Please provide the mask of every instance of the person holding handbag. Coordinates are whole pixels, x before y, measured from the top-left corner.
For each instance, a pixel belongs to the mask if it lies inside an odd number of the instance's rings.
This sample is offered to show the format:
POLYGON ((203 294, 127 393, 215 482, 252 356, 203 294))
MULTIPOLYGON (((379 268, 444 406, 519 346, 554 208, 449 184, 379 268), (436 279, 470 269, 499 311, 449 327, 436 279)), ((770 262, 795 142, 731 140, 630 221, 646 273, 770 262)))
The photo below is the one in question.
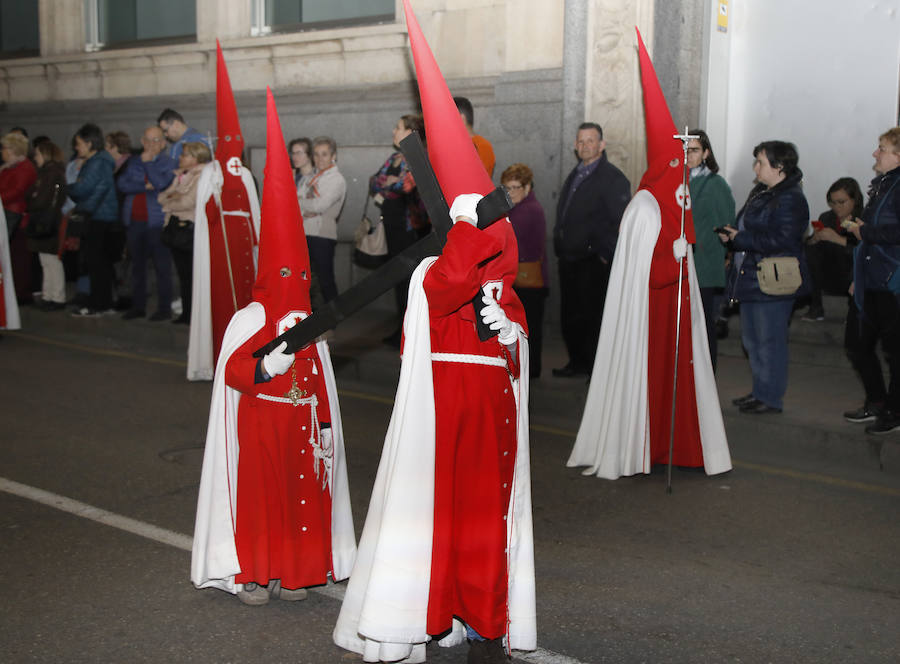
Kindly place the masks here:
POLYGON ((515 163, 504 170, 501 176, 501 182, 514 206, 508 216, 517 240, 519 268, 513 287, 524 307, 529 334, 529 356, 530 378, 539 378, 541 371, 542 332, 545 300, 548 294, 549 282, 546 255, 546 222, 544 212, 533 191, 533 171, 524 163, 515 163))
MULTIPOLYGON (((411 216, 413 212, 411 192, 405 191, 405 184, 409 170, 404 156, 399 147, 399 143, 414 131, 424 136, 424 126, 422 116, 408 114, 402 116, 393 128, 392 141, 394 150, 381 167, 370 179, 369 194, 380 209, 387 247, 387 259, 392 258, 414 243, 417 239, 411 216)), ((402 321, 405 314, 409 281, 408 279, 394 288, 399 321, 402 321)), ((395 330, 382 340, 385 343, 399 350, 401 340, 402 330, 399 324, 395 330)))
POLYGON ((198 141, 185 143, 179 159, 179 166, 174 172, 174 177, 170 186, 158 195, 158 201, 165 216, 161 240, 171 251, 179 281, 180 294, 182 302, 182 313, 171 322, 178 324, 189 324, 192 304, 192 274, 194 231, 194 214, 200 175, 205 165, 211 161, 212 155, 206 144, 198 141))
POLYGON ((781 413, 788 374, 788 326, 796 299, 808 286, 799 275, 807 274, 803 241, 809 224, 809 206, 801 188, 802 172, 798 167, 798 154, 793 143, 774 140, 760 143, 753 151, 755 159, 753 166, 757 183, 737 217, 737 228, 727 224, 718 234, 721 240, 730 243, 735 252, 728 278, 727 293, 731 301, 740 303, 742 343, 749 357, 753 386, 751 393, 733 400, 743 414, 781 413), (798 277, 779 294, 764 282, 765 268, 774 263, 790 269, 792 262, 798 277))
POLYGON ((63 149, 50 141, 44 141, 35 146, 34 160, 37 167, 37 178, 26 194, 26 207, 29 217, 29 223, 26 229, 29 250, 37 252, 43 273, 41 301, 39 308, 46 311, 60 310, 65 308, 66 296, 63 264, 58 255, 59 245, 59 228, 61 221, 61 208, 66 199, 66 181, 63 149))

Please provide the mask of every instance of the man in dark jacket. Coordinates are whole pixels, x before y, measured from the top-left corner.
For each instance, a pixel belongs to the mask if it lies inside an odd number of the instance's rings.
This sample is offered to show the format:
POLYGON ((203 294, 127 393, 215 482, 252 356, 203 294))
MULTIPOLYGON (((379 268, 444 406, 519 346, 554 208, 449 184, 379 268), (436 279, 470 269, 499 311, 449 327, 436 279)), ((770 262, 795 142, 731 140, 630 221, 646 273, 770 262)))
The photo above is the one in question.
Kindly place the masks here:
POLYGON ((848 229, 860 242, 854 256, 854 278, 853 291, 855 306, 850 307, 847 323, 845 342, 847 353, 863 384, 867 400, 860 409, 843 413, 846 420, 853 422, 875 421, 866 427, 866 433, 884 434, 900 430, 900 306, 897 299, 900 294, 900 183, 900 127, 894 127, 879 137, 879 146, 873 154, 877 176, 872 182, 868 202, 862 214, 862 219, 848 224, 848 229), (888 366, 890 379, 887 389, 876 349, 879 340, 888 366))
POLYGON ((166 143, 162 130, 156 126, 146 128, 141 139, 143 151, 129 159, 116 183, 117 187, 125 196, 122 211, 122 219, 127 228, 128 249, 132 258, 133 280, 133 293, 132 308, 123 315, 124 319, 142 318, 145 314, 147 295, 147 261, 152 260, 155 270, 157 286, 157 311, 150 316, 151 321, 171 320, 172 278, 171 252, 160 240, 165 218, 157 198, 159 193, 166 189, 173 180, 175 163, 165 152, 166 143))
POLYGON ((614 253, 622 214, 631 197, 630 183, 623 173, 607 160, 601 126, 594 123, 583 123, 578 130, 575 146, 580 162, 568 176, 560 192, 554 236, 554 247, 558 260, 561 296, 561 324, 563 337, 570 360, 563 368, 553 369, 553 376, 569 377, 591 374, 597 346, 612 258, 614 253))

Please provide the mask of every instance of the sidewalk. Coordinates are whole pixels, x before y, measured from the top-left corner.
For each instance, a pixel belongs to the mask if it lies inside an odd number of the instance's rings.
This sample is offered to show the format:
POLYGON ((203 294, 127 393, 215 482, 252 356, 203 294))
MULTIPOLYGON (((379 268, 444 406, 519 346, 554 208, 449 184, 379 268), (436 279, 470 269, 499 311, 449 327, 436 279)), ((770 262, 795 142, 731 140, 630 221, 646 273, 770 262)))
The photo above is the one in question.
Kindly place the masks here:
MULTIPOLYGON (((862 389, 842 351, 843 321, 841 305, 826 301, 828 320, 808 323, 796 315, 791 327, 789 383, 783 414, 755 416, 739 414, 730 399, 748 393, 751 381, 748 364, 740 348, 738 316, 731 317, 729 337, 720 341, 717 384, 733 457, 759 463, 774 459, 793 458, 806 468, 824 463, 900 474, 900 433, 883 436, 866 435, 863 425, 846 423, 841 414, 863 403, 862 389)), ((42 312, 33 307, 22 308, 23 334, 53 341, 163 358, 175 362, 186 362, 188 326, 143 320, 123 321, 118 315, 91 319, 71 318, 67 312, 42 312)), ((329 343, 340 389, 373 392, 392 399, 400 369, 400 353, 380 341, 395 328, 395 317, 387 310, 370 307, 355 314, 334 330, 329 343)), ((562 446, 571 446, 582 415, 588 387, 585 378, 567 379, 553 378, 551 370, 564 365, 568 359, 558 330, 550 325, 545 331, 542 377, 531 381, 530 416, 532 424, 559 435, 562 446)), ((14 338, 17 332, 1 333, 14 338)))

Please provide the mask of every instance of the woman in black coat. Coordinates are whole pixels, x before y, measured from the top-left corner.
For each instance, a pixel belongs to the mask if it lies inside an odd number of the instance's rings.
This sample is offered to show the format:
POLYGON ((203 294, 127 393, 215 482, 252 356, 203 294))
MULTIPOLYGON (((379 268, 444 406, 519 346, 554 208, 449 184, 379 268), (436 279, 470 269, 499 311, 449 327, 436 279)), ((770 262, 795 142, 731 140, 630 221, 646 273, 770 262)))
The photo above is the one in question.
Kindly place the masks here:
POLYGON ((795 292, 779 295, 766 294, 760 287, 758 276, 759 262, 768 257, 795 257, 802 274, 807 274, 803 240, 810 221, 808 204, 801 188, 802 173, 798 167, 798 154, 793 144, 781 141, 766 141, 756 146, 754 168, 757 183, 737 217, 737 228, 726 226, 720 236, 723 241, 729 241, 735 253, 730 272, 726 291, 732 302, 740 302, 741 333, 743 345, 749 357, 753 383, 753 391, 732 401, 744 414, 781 413, 787 384, 788 366, 788 326, 796 298, 805 293, 802 284, 795 292))
POLYGON ((43 141, 35 146, 34 160, 37 167, 37 178, 26 194, 26 208, 28 215, 28 224, 25 231, 28 241, 28 250, 37 252, 43 273, 42 300, 39 307, 44 310, 59 310, 65 307, 66 298, 64 269, 59 254, 59 230, 61 218, 61 209, 66 199, 66 184, 64 154, 60 147, 50 141, 43 141))

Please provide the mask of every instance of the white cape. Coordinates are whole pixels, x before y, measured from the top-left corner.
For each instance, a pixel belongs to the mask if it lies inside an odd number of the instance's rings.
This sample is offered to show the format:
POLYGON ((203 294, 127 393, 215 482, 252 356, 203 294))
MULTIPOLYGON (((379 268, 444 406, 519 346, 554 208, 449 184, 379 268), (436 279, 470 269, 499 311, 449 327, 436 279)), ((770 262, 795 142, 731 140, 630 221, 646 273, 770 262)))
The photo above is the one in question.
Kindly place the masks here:
MULTIPOLYGON (((213 391, 199 493, 192 553, 191 580, 197 588, 215 587, 234 594, 242 588, 234 579, 240 571, 234 538, 239 447, 237 435, 237 414, 241 393, 225 385, 225 367, 232 353, 265 324, 265 311, 261 304, 253 302, 235 314, 226 330, 213 385, 213 391)), ((346 578, 353 566, 356 554, 355 535, 352 518, 340 411, 335 381, 327 343, 322 341, 316 345, 322 365, 330 409, 334 451, 329 483, 332 499, 332 546, 333 580, 337 581, 346 578)))
POLYGON ((13 330, 20 329, 21 325, 19 310, 16 297, 11 260, 8 229, 7 227, 5 213, 2 207, 2 201, 0 201, 0 278, 2 278, 2 286, 5 304, 6 324, 3 329, 13 330))
MULTIPOLYGON (((611 271, 595 362, 582 420, 567 466, 589 466, 583 473, 609 479, 650 472, 650 450, 648 398, 649 277, 653 253, 661 226, 661 212, 656 199, 647 190, 639 190, 624 212, 611 271)), ((710 358, 703 311, 692 252, 688 251, 687 255, 694 378, 701 442, 705 471, 710 475, 729 471, 732 466, 710 358)))
MULTIPOLYGON (((422 261, 411 278, 407 311, 404 321, 405 345, 397 394, 359 546, 359 552, 332 638, 338 646, 362 654, 364 661, 425 662, 426 626, 432 554, 435 456, 435 416, 428 304, 422 284, 425 274, 435 258, 422 261)), ((521 379, 511 381, 518 405, 518 438, 513 490, 507 517, 509 644, 513 649, 530 650, 536 649, 536 618, 528 436, 528 341, 519 329, 518 352, 521 379)), ((452 647, 465 639, 463 626, 455 619, 453 629, 439 644, 452 647)))
MULTIPOLYGON (((197 188, 197 199, 194 216, 193 272, 187 371, 187 378, 192 381, 212 380, 214 367, 210 286, 211 288, 208 220, 206 213, 207 202, 212 195, 218 200, 223 186, 223 177, 219 162, 214 159, 202 169, 197 188)), ((247 193, 255 236, 259 239, 260 223, 260 208, 255 185, 249 170, 242 167, 242 180, 247 193)), ((257 257, 255 248, 253 257, 255 270, 257 257)))

